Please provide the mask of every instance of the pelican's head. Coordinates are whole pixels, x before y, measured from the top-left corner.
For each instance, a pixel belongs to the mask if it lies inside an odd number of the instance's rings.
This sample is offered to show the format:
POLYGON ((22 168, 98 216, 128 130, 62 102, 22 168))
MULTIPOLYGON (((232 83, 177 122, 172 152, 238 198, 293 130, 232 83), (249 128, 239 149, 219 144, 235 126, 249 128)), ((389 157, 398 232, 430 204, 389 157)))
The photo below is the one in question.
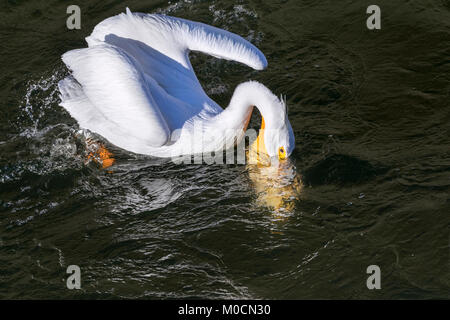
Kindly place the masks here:
POLYGON ((251 147, 251 150, 255 152, 258 157, 257 162, 260 163, 270 163, 274 160, 285 160, 290 156, 295 146, 295 140, 293 131, 287 115, 287 106, 285 98, 281 97, 279 99, 271 93, 256 107, 261 111, 262 118, 260 131, 257 139, 251 147))
POLYGON ((274 95, 270 90, 262 85, 260 88, 262 94, 256 106, 260 111, 262 117, 261 128, 256 142, 258 153, 264 155, 264 154, 272 159, 284 160, 291 154, 295 146, 295 140, 292 128, 288 118, 286 98, 282 96, 279 98, 274 95))
MULTIPOLYGON (((288 118, 286 104, 285 100, 275 102, 279 105, 274 107, 280 111, 273 115, 274 119, 270 119, 273 121, 273 125, 268 126, 264 128, 262 126, 264 137, 264 142, 267 154, 272 158, 275 157, 281 160, 283 160, 290 156, 295 146, 295 140, 292 128, 288 118)), ((264 118, 262 118, 262 122, 264 122, 264 118)))

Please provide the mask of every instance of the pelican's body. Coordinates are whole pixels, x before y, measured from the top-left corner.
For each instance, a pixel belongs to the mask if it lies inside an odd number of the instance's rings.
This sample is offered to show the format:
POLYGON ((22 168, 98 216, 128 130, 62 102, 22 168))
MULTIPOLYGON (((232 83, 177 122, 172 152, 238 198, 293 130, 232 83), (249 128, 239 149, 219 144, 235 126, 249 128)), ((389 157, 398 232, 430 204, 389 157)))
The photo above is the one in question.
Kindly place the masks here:
POLYGON ((242 38, 229 32, 203 24, 161 15, 133 13, 127 9, 126 13, 109 18, 97 25, 91 35, 86 38, 88 48, 73 50, 63 54, 63 60, 73 74, 60 82, 61 104, 78 122, 81 127, 96 132, 118 147, 137 153, 162 157, 166 157, 223 150, 236 137, 241 140, 255 105, 260 110, 266 126, 263 150, 271 156, 279 155, 283 150, 285 156, 289 155, 294 147, 294 137, 287 117, 285 105, 262 84, 252 81, 243 83, 237 87, 229 105, 225 110, 206 95, 195 74, 188 56, 189 50, 200 51, 219 58, 238 61, 258 70, 263 69, 268 65, 264 55, 254 46, 242 38), (194 138, 200 131, 203 137, 194 138))

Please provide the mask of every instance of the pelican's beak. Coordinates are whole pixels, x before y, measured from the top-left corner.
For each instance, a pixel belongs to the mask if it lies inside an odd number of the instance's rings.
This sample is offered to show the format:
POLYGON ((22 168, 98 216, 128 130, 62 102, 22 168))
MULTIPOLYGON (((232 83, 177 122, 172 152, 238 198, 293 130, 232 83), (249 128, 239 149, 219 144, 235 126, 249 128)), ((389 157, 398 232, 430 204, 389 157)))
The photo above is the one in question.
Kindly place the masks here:
POLYGON ((265 124, 264 119, 262 116, 261 130, 260 128, 259 134, 257 138, 254 143, 250 146, 249 153, 249 157, 250 163, 257 164, 265 165, 269 165, 271 164, 270 157, 267 151, 264 141, 264 134, 265 124))

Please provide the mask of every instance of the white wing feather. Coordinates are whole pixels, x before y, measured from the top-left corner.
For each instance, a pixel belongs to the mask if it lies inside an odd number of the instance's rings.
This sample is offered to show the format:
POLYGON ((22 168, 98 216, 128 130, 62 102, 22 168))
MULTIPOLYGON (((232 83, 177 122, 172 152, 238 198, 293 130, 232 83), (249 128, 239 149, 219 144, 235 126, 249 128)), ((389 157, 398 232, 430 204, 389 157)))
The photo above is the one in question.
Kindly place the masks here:
POLYGON ((267 61, 262 52, 249 42, 236 34, 211 26, 201 23, 163 15, 154 14, 132 13, 127 7, 127 12, 107 19, 97 25, 90 36, 86 38, 88 45, 92 46, 104 42, 107 35, 114 34, 120 37, 136 40, 142 42, 175 60, 187 68, 192 69, 187 54, 189 50, 202 52, 219 58, 236 61, 247 65, 257 70, 261 70, 267 67, 267 61))
POLYGON ((63 55, 63 61, 72 71, 73 77, 80 83, 87 98, 109 121, 125 129, 129 135, 142 140, 152 146, 162 146, 168 141, 170 133, 166 122, 151 94, 148 89, 145 78, 135 65, 133 59, 125 54, 121 49, 108 45, 100 45, 95 47, 69 51, 63 55))

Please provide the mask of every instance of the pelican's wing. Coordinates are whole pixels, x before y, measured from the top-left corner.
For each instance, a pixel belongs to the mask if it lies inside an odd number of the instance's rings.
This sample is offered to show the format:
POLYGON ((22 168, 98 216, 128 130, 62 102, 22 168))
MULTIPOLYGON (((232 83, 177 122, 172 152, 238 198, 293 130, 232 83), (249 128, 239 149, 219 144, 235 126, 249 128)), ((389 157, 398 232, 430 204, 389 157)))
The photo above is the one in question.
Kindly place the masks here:
POLYGON ((63 55, 63 61, 72 71, 72 75, 79 84, 78 86, 67 80, 60 82, 59 88, 61 93, 62 104, 78 121, 84 127, 101 134, 113 143, 114 135, 120 134, 125 138, 136 140, 140 144, 154 147, 163 146, 168 140, 171 132, 153 96, 158 95, 157 88, 150 92, 150 87, 135 60, 119 48, 106 44, 88 48, 69 51, 63 55), (80 101, 86 101, 82 105, 80 101))
POLYGON ((172 131, 183 126, 186 121, 201 112, 216 113, 222 109, 205 94, 195 74, 188 57, 189 51, 194 50, 203 52, 220 58, 237 61, 259 70, 267 67, 267 62, 263 54, 253 45, 239 36, 211 26, 182 19, 160 15, 132 13, 127 9, 127 13, 109 18, 98 24, 91 35, 86 38, 89 48, 71 51, 63 55, 63 61, 72 71, 73 79, 66 79, 60 82, 61 104, 84 127, 100 134, 119 147, 139 153, 150 153, 149 149, 167 144, 172 131))
POLYGON ((86 40, 91 47, 107 42, 123 49, 141 63, 144 71, 158 82, 169 93, 179 98, 183 98, 187 91, 202 89, 196 77, 188 56, 189 51, 199 51, 219 58, 236 61, 247 65, 257 70, 263 70, 267 65, 267 60, 261 51, 249 42, 236 34, 201 23, 189 21, 184 19, 154 14, 132 13, 127 7, 127 12, 107 19, 97 25, 92 33, 86 40))

